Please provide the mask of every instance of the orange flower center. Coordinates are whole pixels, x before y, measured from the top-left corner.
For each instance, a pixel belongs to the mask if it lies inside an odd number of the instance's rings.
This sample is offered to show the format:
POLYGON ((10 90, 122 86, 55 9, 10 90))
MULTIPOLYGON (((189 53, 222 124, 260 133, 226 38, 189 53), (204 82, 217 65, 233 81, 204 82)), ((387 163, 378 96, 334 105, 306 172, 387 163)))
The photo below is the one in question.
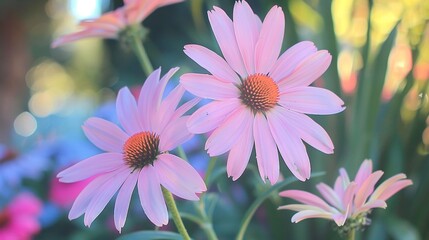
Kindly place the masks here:
POLYGON ((244 104, 253 110, 253 112, 265 112, 269 110, 274 107, 277 103, 279 98, 279 90, 277 85, 271 77, 261 74, 255 74, 247 77, 244 81, 240 87, 241 93, 240 98, 244 104))
POLYGON ((125 163, 134 169, 141 169, 146 166, 150 164, 152 165, 156 158, 159 153, 158 147, 160 141, 159 136, 153 133, 149 132, 140 132, 130 137, 125 143, 123 147, 124 159, 125 163))
POLYGON ((4 155, 0 157, 0 164, 3 163, 5 163, 13 160, 17 157, 17 153, 11 150, 7 150, 5 154, 4 155))
POLYGON ((9 223, 10 217, 8 213, 3 211, 4 212, 0 212, 0 229, 1 229, 7 225, 9 223))

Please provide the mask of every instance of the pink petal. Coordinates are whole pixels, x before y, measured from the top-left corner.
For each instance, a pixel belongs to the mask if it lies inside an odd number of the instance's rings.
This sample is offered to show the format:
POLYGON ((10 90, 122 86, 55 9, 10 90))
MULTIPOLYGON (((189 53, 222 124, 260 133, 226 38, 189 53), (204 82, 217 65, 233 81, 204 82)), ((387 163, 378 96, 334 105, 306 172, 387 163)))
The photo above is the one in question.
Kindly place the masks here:
POLYGON ((210 24, 216 39, 224 57, 227 62, 236 72, 240 74, 242 78, 247 77, 247 73, 243 63, 237 42, 235 36, 234 28, 233 23, 227 15, 222 9, 217 7, 213 7, 214 10, 208 12, 208 16, 210 24))
POLYGON ((124 168, 111 178, 109 179, 102 185, 97 189, 95 194, 92 197, 85 212, 84 223, 88 228, 95 219, 102 211, 113 196, 118 190, 124 182, 129 175, 131 170, 127 168, 124 168))
POLYGON ((180 82, 186 90, 199 97, 204 98, 219 100, 231 98, 237 98, 240 96, 240 92, 234 84, 220 81, 215 77, 211 75, 205 74, 188 73, 181 76, 181 80, 180 82))
POLYGON ((200 108, 192 114, 188 121, 187 126, 190 132, 197 134, 205 133, 210 131, 216 128, 221 125, 228 116, 236 109, 240 107, 241 103, 240 99, 230 99, 222 101, 215 101, 208 104, 200 108))
POLYGON ((92 117, 87 120, 82 127, 85 134, 90 141, 99 148, 105 151, 112 152, 122 152, 123 145, 128 138, 128 135, 122 131, 119 127, 112 123, 103 119, 99 118, 92 117))
POLYGON ((333 219, 337 225, 338 226, 343 226, 346 221, 349 214, 350 213, 351 205, 348 205, 345 213, 339 213, 333 214, 332 219, 333 217, 333 219))
MULTIPOLYGON (((159 109, 159 108, 161 105, 163 94, 165 90, 165 88, 168 82, 171 78, 179 69, 178 67, 174 67, 176 68, 171 68, 160 80, 153 97, 153 106, 151 106, 156 108, 154 109, 159 109)), ((156 112, 156 111, 157 110, 153 111, 156 112)))
POLYGON ((273 137, 282 156, 284 161, 290 170, 299 180, 304 181, 310 177, 311 172, 311 168, 308 156, 304 144, 299 137, 293 130, 288 128, 288 124, 284 120, 284 118, 280 115, 278 111, 272 111, 268 116, 268 123, 273 137))
POLYGON ((135 5, 129 4, 131 8, 132 7, 136 8, 136 10, 133 15, 129 16, 129 21, 134 24, 139 23, 149 16, 150 14, 158 8, 163 6, 181 2, 184 0, 157 0, 155 1, 134 1, 135 5))
POLYGON ((155 102, 154 97, 156 93, 158 84, 159 82, 161 69, 159 68, 153 72, 149 75, 142 87, 140 93, 138 100, 138 107, 140 115, 140 125, 144 131, 153 131, 152 121, 152 117, 156 114, 153 112, 157 110, 154 100, 155 102))
POLYGON ((189 116, 185 116, 175 120, 175 121, 166 126, 164 130, 160 135, 160 143, 159 145, 160 151, 168 151, 172 150, 178 146, 182 144, 188 140, 193 137, 193 134, 188 131, 186 127, 186 124, 189 118, 189 116))
POLYGON ((173 115, 175 115, 178 117, 182 116, 177 116, 175 111, 185 91, 185 89, 181 86, 183 85, 178 85, 170 92, 166 98, 162 101, 158 111, 154 116, 158 117, 155 119, 154 124, 154 128, 152 129, 157 129, 157 132, 161 132, 166 126, 168 124, 172 121, 173 121, 173 115))
POLYGON ((259 171, 262 178, 264 182, 267 177, 273 186, 277 181, 279 176, 279 163, 278 154, 275 142, 272 135, 266 118, 260 113, 256 113, 253 128, 253 132, 255 141, 256 157, 259 171))
POLYGON ((356 208, 360 208, 364 204, 367 199, 369 195, 373 193, 375 184, 376 184, 383 174, 383 172, 381 171, 377 171, 368 176, 368 177, 362 184, 356 194, 354 202, 356 208))
POLYGON ((114 220, 116 229, 121 233, 121 230, 125 223, 133 191, 136 185, 139 174, 139 171, 135 171, 130 174, 129 175, 123 184, 118 193, 115 204, 114 213, 114 220))
POLYGON ((304 87, 308 86, 320 77, 326 71, 330 64, 332 56, 325 50, 321 50, 323 51, 318 51, 314 53, 306 58, 296 67, 292 73, 283 79, 279 80, 279 86, 280 92, 284 92, 297 87, 304 87))
POLYGON ((331 208, 327 203, 317 196, 311 193, 300 190, 287 190, 279 193, 280 196, 290 198, 302 203, 313 206, 318 207, 326 211, 330 211, 332 209, 331 208))
POLYGON ((283 38, 284 34, 285 22, 284 14, 281 8, 277 6, 273 6, 266 16, 263 22, 259 38, 256 44, 255 57, 255 68, 257 73, 268 73, 271 69, 275 63, 279 55, 282 46, 283 38))
POLYGON ((330 204, 338 209, 343 209, 342 204, 339 197, 332 188, 327 185, 324 183, 320 183, 316 185, 316 187, 326 201, 330 204))
POLYGON ((345 109, 343 101, 331 91, 322 88, 310 87, 303 87, 301 88, 296 88, 288 92, 281 94, 279 102, 281 106, 287 109, 303 113, 310 114, 315 114, 322 115, 339 113, 345 109))
POLYGON ((385 201, 395 194, 399 191, 408 186, 413 184, 414 183, 410 180, 406 179, 407 180, 401 180, 394 183, 389 186, 383 191, 381 192, 379 197, 377 199, 385 201))
POLYGON ((99 37, 102 38, 116 38, 118 32, 104 29, 97 29, 93 28, 95 29, 87 29, 74 33, 62 36, 53 41, 51 45, 52 48, 56 48, 63 45, 76 41, 87 38, 99 37))
POLYGON ((255 54, 255 48, 259 35, 260 27, 256 18, 258 18, 253 12, 249 4, 245 1, 237 1, 234 6, 233 13, 233 22, 236 39, 243 61, 248 74, 251 75, 255 73, 255 66, 254 62, 255 54))
POLYGON ((129 135, 133 135, 142 131, 140 124, 139 118, 136 101, 134 97, 128 88, 124 86, 119 92, 117 98, 116 104, 116 108, 118 119, 122 126, 129 135))
POLYGON ((317 51, 317 48, 315 47, 313 42, 307 41, 297 43, 283 53, 277 61, 270 72, 270 76, 276 81, 278 82, 283 79, 290 75, 301 62, 306 58, 317 51))
POLYGON ((193 60, 199 65, 204 68, 220 80, 226 82, 239 84, 240 80, 236 73, 232 69, 225 60, 218 55, 212 51, 202 46, 196 45, 186 45, 184 50, 185 54, 193 60))
POLYGON ((345 185, 347 185, 351 182, 350 181, 347 171, 343 168, 340 168, 339 170, 340 176, 341 176, 343 180, 345 185))
POLYGON ((364 160, 359 169, 356 175, 354 182, 356 182, 357 186, 360 187, 367 178, 371 175, 373 168, 373 166, 372 161, 367 159, 368 160, 364 160))
POLYGON ((86 210, 92 198, 97 192, 98 189, 107 181, 112 178, 119 172, 123 170, 124 169, 118 169, 118 170, 101 175, 97 177, 86 186, 76 199, 73 204, 68 216, 70 220, 77 218, 83 214, 86 210))
MULTIPOLYGON (((280 210, 288 210, 297 211, 312 210, 322 212, 327 212, 321 208, 312 205, 300 204, 290 204, 288 205, 281 206, 277 209, 280 210)), ((329 213, 328 211, 327 213, 329 213)))
POLYGON ((316 218, 333 219, 332 214, 332 213, 323 212, 311 210, 305 210, 297 213, 292 217, 291 221, 295 223, 297 223, 303 220, 311 218, 316 218))
POLYGON ((315 148, 325 153, 329 154, 333 153, 334 147, 332 141, 326 131, 322 127, 309 117, 304 114, 292 111, 287 110, 282 107, 277 107, 276 109, 279 113, 283 119, 283 121, 287 122, 288 126, 292 127, 299 136, 303 140, 315 148))
POLYGON ((356 216, 360 214, 361 213, 369 211, 370 209, 377 208, 383 208, 383 209, 387 207, 387 204, 382 200, 373 200, 375 201, 371 201, 358 208, 357 208, 353 214, 353 216, 356 216))
POLYGON ((160 180, 157 173, 155 168, 149 165, 142 169, 139 176, 138 185, 138 191, 141 204, 145 213, 151 222, 158 226, 166 225, 168 222, 168 214, 167 209, 161 188, 160 184, 160 180))
POLYGON ((211 135, 208 139, 206 143, 205 148, 210 156, 217 156, 229 151, 232 147, 237 141, 241 135, 246 125, 246 121, 253 121, 253 117, 251 111, 243 107, 239 108, 226 119, 211 135))
POLYGON ((96 155, 79 162, 72 166, 64 170, 57 175, 58 178, 60 178, 60 182, 70 183, 80 181, 85 179, 96 175, 113 171, 119 168, 124 165, 123 159, 123 155, 120 153, 102 153, 97 155, 96 155))
POLYGON ((237 141, 235 145, 233 145, 229 153, 227 163, 227 171, 228 177, 232 177, 233 181, 237 180, 242 174, 246 168, 250 158, 252 151, 254 142, 253 133, 253 126, 252 121, 247 121, 243 124, 246 124, 241 135, 237 141))
POLYGON ((344 193, 342 200, 342 206, 345 207, 349 206, 353 206, 353 199, 355 195, 357 188, 357 187, 356 183, 352 182, 347 187, 344 193))
POLYGON ((160 181, 161 185, 171 192, 175 195, 185 199, 192 200, 200 200, 196 193, 200 193, 207 190, 204 182, 201 177, 198 173, 189 163, 182 159, 176 156, 169 154, 162 154, 158 156, 158 159, 154 163, 154 167, 158 174, 160 181))

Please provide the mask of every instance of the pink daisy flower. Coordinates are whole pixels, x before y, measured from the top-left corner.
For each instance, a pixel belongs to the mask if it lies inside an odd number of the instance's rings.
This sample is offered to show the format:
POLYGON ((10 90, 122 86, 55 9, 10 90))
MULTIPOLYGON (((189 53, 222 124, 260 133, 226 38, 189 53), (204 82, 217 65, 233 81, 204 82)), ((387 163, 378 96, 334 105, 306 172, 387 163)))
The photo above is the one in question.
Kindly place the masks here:
POLYGON ((41 211, 42 205, 41 201, 32 195, 26 193, 22 193, 14 198, 4 209, 0 209, 0 239, 5 240, 21 240, 32 239, 32 237, 40 231, 40 225, 38 219, 38 217, 41 211))
POLYGON ((398 174, 388 179, 381 184, 374 190, 374 187, 383 174, 383 171, 378 171, 372 172, 372 160, 365 160, 361 165, 355 177, 354 181, 350 181, 347 172, 342 168, 333 189, 324 183, 317 184, 317 188, 324 200, 311 193, 299 190, 289 190, 281 192, 279 196, 290 198, 302 203, 303 204, 292 204, 279 207, 279 209, 286 209, 299 212, 292 217, 292 222, 299 222, 305 219, 312 218, 323 218, 333 220, 339 226, 343 226, 346 222, 346 220, 350 220, 351 222, 365 224, 367 214, 374 208, 386 208, 387 206, 385 201, 393 195, 407 186, 412 185, 412 181, 406 178, 405 173, 398 174))
POLYGON ((124 226, 133 190, 137 186, 141 205, 148 218, 158 227, 168 223, 168 214, 164 198, 161 189, 161 185, 178 197, 190 200, 199 200, 196 194, 207 190, 205 184, 195 169, 188 163, 182 159, 168 152, 190 139, 193 135, 186 130, 186 122, 190 116, 182 116, 200 100, 194 99, 177 108, 184 91, 181 85, 177 87, 162 101, 164 89, 169 79, 179 68, 173 68, 165 76, 160 79, 160 68, 153 72, 147 79, 142 87, 137 103, 128 88, 124 87, 119 91, 116 103, 116 108, 119 121, 124 130, 112 123, 99 118, 91 118, 84 123, 83 129, 88 139, 105 152, 89 158, 59 173, 58 176, 62 182, 76 182, 97 175, 80 194, 75 201, 69 213, 69 218, 74 219, 85 213, 84 222, 88 227, 100 213, 118 190, 114 212, 115 225, 119 232, 124 226))
POLYGON ((227 174, 235 180, 241 176, 248 163, 254 145, 255 145, 257 162, 261 178, 265 181, 267 177, 272 184, 277 182, 279 175, 279 162, 278 149, 290 171, 300 180, 304 181, 310 177, 310 163, 303 140, 324 153, 333 153, 334 146, 329 136, 323 128, 304 114, 333 114, 343 111, 343 101, 333 93, 325 89, 308 86, 323 74, 330 64, 331 56, 326 50, 318 51, 312 42, 300 42, 289 49, 279 57, 283 39, 285 20, 281 7, 275 6, 268 13, 263 22, 255 15, 246 1, 236 1, 234 8, 232 21, 223 10, 217 7, 208 12, 209 21, 224 58, 200 45, 186 45, 184 52, 192 59, 211 74, 188 73, 181 76, 181 82, 186 90, 201 98, 213 99, 213 101, 196 111, 189 120, 187 126, 192 133, 205 133, 214 130, 208 139, 205 146, 210 156, 217 156, 229 152, 227 163, 227 174))
POLYGON ((113 11, 105 13, 97 19, 80 21, 79 26, 83 29, 77 32, 60 37, 54 41, 51 45, 53 48, 82 39, 87 38, 95 37, 115 39, 119 37, 120 32, 126 28, 126 27, 140 23, 154 11, 159 7, 184 1, 182 0, 124 0, 125 5, 113 11))

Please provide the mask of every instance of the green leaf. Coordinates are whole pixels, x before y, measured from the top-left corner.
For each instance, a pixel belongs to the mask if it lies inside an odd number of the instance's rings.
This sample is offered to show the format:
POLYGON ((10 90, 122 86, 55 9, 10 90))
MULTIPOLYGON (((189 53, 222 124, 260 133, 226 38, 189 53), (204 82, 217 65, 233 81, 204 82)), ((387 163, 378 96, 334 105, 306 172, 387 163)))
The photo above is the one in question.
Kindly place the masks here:
POLYGON ((183 240, 182 236, 180 234, 172 232, 162 231, 140 231, 125 235, 124 235, 118 238, 117 240, 143 240, 141 239, 150 240, 183 240))
MULTIPOLYGON (((273 193, 278 191, 289 184, 294 182, 298 180, 296 178, 292 176, 272 186, 264 192, 255 200, 247 211, 244 216, 236 239, 238 240, 242 240, 249 224, 253 216, 256 211, 264 201, 270 197, 273 193)), ((324 172, 319 172, 311 175, 311 177, 316 177, 321 176, 325 174, 324 172)))

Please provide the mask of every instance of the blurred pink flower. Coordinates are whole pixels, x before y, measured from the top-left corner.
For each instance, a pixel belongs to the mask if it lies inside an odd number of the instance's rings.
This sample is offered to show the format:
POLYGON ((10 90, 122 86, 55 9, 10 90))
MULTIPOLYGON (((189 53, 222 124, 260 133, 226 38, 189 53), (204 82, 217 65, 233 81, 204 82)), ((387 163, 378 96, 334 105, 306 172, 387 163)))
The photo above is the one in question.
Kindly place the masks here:
POLYGON ((163 6, 180 2, 184 0, 124 0, 125 5, 113 11, 104 14, 97 19, 80 21, 79 25, 82 29, 80 31, 59 37, 51 45, 52 49, 62 45, 82 39, 91 37, 112 38, 118 38, 120 32, 128 26, 138 24, 154 11, 163 6))
POLYGON ((95 177, 88 178, 84 180, 76 182, 70 183, 64 183, 59 181, 58 178, 55 177, 51 179, 49 195, 49 200, 59 206, 63 208, 69 208, 73 202, 79 194, 90 182, 94 180, 95 177))
POLYGON ((38 217, 41 211, 42 205, 41 201, 34 196, 28 193, 22 193, 15 197, 4 209, 0 209, 0 239, 5 240, 30 240, 36 234, 40 231, 40 225, 38 221, 38 217))
POLYGON ((229 152, 227 163, 227 174, 235 180, 241 176, 246 168, 255 143, 257 162, 261 178, 265 181, 267 177, 272 185, 279 180, 279 159, 277 147, 291 172, 302 182, 310 177, 311 167, 303 140, 324 153, 332 154, 334 147, 332 141, 324 129, 305 114, 334 114, 344 110, 343 101, 329 90, 309 86, 324 73, 330 64, 331 56, 326 50, 318 51, 312 42, 300 42, 289 49, 279 57, 283 39, 285 22, 283 10, 277 6, 272 7, 262 23, 254 13, 246 1, 237 1, 234 6, 233 21, 218 6, 208 13, 210 24, 225 59, 205 47, 197 45, 186 45, 184 52, 192 59, 212 74, 187 73, 181 77, 181 83, 185 89, 197 96, 215 100, 196 111, 190 118, 187 125, 191 132, 201 134, 214 130, 208 139, 205 146, 210 156, 217 156, 229 152))
POLYGON ((343 226, 347 219, 353 220, 366 218, 366 215, 374 208, 386 208, 387 206, 385 201, 402 189, 412 184, 412 181, 406 178, 405 174, 398 174, 388 179, 381 184, 374 190, 375 185, 384 173, 381 171, 372 172, 372 160, 365 160, 361 165, 355 177, 354 181, 350 181, 347 172, 342 168, 333 189, 324 183, 318 183, 317 188, 324 200, 311 193, 300 190, 287 190, 280 193, 280 196, 290 198, 302 203, 303 204, 292 204, 279 207, 279 209, 286 209, 298 212, 292 218, 292 222, 299 222, 302 220, 310 218, 322 218, 334 220, 338 226, 343 226))
POLYGON ((85 213, 84 222, 88 227, 100 213, 118 190, 114 212, 115 225, 119 232, 124 226, 133 190, 137 186, 141 204, 146 215, 155 225, 160 226, 168 223, 168 213, 161 189, 161 185, 179 197, 190 200, 196 200, 200 198, 195 194, 206 191, 206 186, 197 171, 188 163, 182 159, 168 152, 190 139, 193 135, 186 130, 186 123, 189 117, 182 115, 198 103, 199 99, 194 99, 177 108, 180 100, 185 90, 181 86, 177 87, 162 101, 164 89, 168 81, 179 68, 173 68, 165 76, 160 79, 160 69, 153 72, 147 79, 142 88, 137 102, 127 87, 123 88, 119 91, 116 104, 116 108, 119 121, 125 131, 108 121, 98 118, 91 118, 85 122, 83 129, 87 137, 98 147, 106 152, 89 158, 61 172, 58 176, 62 182, 77 182, 95 175, 99 175, 79 194, 70 211, 69 218, 74 219, 85 213))

